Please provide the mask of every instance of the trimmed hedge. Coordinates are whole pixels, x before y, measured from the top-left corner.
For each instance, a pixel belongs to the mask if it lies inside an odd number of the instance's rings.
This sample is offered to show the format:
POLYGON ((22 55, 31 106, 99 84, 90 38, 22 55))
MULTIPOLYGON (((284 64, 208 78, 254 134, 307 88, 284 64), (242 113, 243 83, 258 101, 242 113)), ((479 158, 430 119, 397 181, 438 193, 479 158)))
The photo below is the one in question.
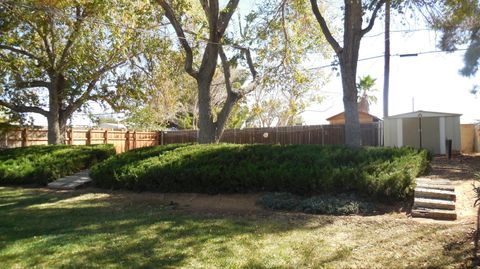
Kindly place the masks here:
POLYGON ((97 186, 108 188, 124 188, 141 191, 223 193, 260 191, 289 192, 303 195, 323 193, 354 193, 384 200, 401 200, 412 194, 415 177, 426 170, 428 166, 428 152, 415 150, 410 148, 386 148, 306 145, 249 145, 221 144, 219 145, 177 145, 159 146, 131 151, 113 157, 93 167, 90 173, 97 186))
POLYGON ((44 185, 59 178, 79 171, 87 168, 115 154, 115 149, 113 145, 72 146, 66 145, 49 145, 47 146, 32 146, 21 148, 15 148, 0 151, 0 184, 11 184, 15 185, 28 184, 37 184, 44 185))

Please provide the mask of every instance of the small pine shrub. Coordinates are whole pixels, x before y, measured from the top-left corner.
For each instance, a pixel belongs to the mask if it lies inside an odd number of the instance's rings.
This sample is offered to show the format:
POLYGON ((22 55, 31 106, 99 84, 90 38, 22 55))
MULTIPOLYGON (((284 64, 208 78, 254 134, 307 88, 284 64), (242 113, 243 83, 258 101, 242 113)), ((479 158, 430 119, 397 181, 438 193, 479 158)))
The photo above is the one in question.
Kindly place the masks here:
POLYGON ((63 176, 69 175, 91 166, 115 154, 115 148, 111 145, 74 146, 62 145, 50 145, 48 146, 33 146, 21 148, 14 148, 1 151, 0 160, 0 184, 10 184, 14 185, 31 184, 44 185, 63 176))
POLYGON ((428 165, 428 152, 406 148, 387 148, 304 145, 249 145, 221 144, 219 145, 176 145, 158 146, 130 151, 111 158, 93 167, 90 174, 98 186, 106 188, 124 188, 141 191, 218 193, 255 192, 289 192, 301 195, 348 193, 355 193, 384 201, 395 201, 402 200, 413 194, 414 177, 424 172, 428 165))

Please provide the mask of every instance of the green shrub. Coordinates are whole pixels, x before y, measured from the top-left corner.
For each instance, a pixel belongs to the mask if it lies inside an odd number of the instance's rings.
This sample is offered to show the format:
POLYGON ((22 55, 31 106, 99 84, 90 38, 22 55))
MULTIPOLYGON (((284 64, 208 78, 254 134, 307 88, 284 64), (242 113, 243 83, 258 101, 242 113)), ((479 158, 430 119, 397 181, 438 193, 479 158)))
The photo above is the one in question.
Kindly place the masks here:
POLYGON ((187 192, 220 193, 265 191, 278 192, 290 192, 298 194, 341 193, 341 192, 356 193, 383 200, 401 200, 412 194, 415 177, 428 167, 427 152, 406 148, 387 148, 303 145, 247 145, 221 144, 219 145, 177 145, 159 146, 132 151, 113 157, 91 169, 91 175, 97 185, 106 188, 121 188, 167 192, 187 192))
POLYGON ((268 193, 259 198, 259 203, 264 207, 275 210, 305 212, 303 213, 316 214, 341 215, 347 215, 373 212, 375 208, 374 204, 359 198, 353 195, 343 194, 339 194, 335 196, 329 195, 320 195, 309 197, 304 197, 287 193, 268 193))
POLYGON ((111 145, 74 146, 62 145, 51 145, 47 146, 33 146, 21 148, 16 148, 4 150, 0 152, 0 184, 12 184, 16 185, 23 184, 39 184, 44 185, 63 176, 71 174, 87 168, 115 154, 115 148, 111 145))

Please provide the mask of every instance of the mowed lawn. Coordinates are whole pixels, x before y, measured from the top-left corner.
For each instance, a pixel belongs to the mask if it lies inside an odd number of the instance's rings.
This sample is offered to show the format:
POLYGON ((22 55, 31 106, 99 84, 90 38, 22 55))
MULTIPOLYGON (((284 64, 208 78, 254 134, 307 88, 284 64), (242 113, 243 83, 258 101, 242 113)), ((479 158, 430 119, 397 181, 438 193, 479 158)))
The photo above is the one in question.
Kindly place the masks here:
POLYGON ((446 268, 469 267, 472 262, 472 221, 449 224, 419 222, 407 218, 404 213, 395 213, 373 216, 318 216, 277 212, 251 215, 210 213, 193 213, 170 208, 154 199, 128 199, 128 193, 86 192, 59 193, 36 189, 0 187, 0 268, 240 268, 446 268))

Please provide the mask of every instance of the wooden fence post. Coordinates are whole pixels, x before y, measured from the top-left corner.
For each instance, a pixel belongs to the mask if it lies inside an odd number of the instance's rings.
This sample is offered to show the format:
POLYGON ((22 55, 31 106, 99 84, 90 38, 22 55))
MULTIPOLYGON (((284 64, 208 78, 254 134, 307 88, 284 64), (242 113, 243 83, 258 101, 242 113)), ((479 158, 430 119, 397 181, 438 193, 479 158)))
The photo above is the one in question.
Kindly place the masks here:
POLYGON ((21 133, 21 146, 23 147, 27 147, 28 145, 28 133, 27 128, 24 128, 21 133))
POLYGON ((125 134, 125 151, 131 150, 130 149, 130 132, 127 130, 125 134))
POLYGON ((86 134, 86 139, 87 137, 86 144, 87 145, 91 145, 91 129, 89 129, 86 134))
POLYGON ((136 132, 134 129, 133 136, 133 149, 136 149, 137 148, 136 145, 137 147, 136 142, 136 132))
POLYGON ((67 136, 68 142, 69 145, 73 145, 73 129, 69 129, 67 132, 67 136))
POLYGON ((104 133, 104 144, 108 144, 108 130, 105 130, 104 133))

